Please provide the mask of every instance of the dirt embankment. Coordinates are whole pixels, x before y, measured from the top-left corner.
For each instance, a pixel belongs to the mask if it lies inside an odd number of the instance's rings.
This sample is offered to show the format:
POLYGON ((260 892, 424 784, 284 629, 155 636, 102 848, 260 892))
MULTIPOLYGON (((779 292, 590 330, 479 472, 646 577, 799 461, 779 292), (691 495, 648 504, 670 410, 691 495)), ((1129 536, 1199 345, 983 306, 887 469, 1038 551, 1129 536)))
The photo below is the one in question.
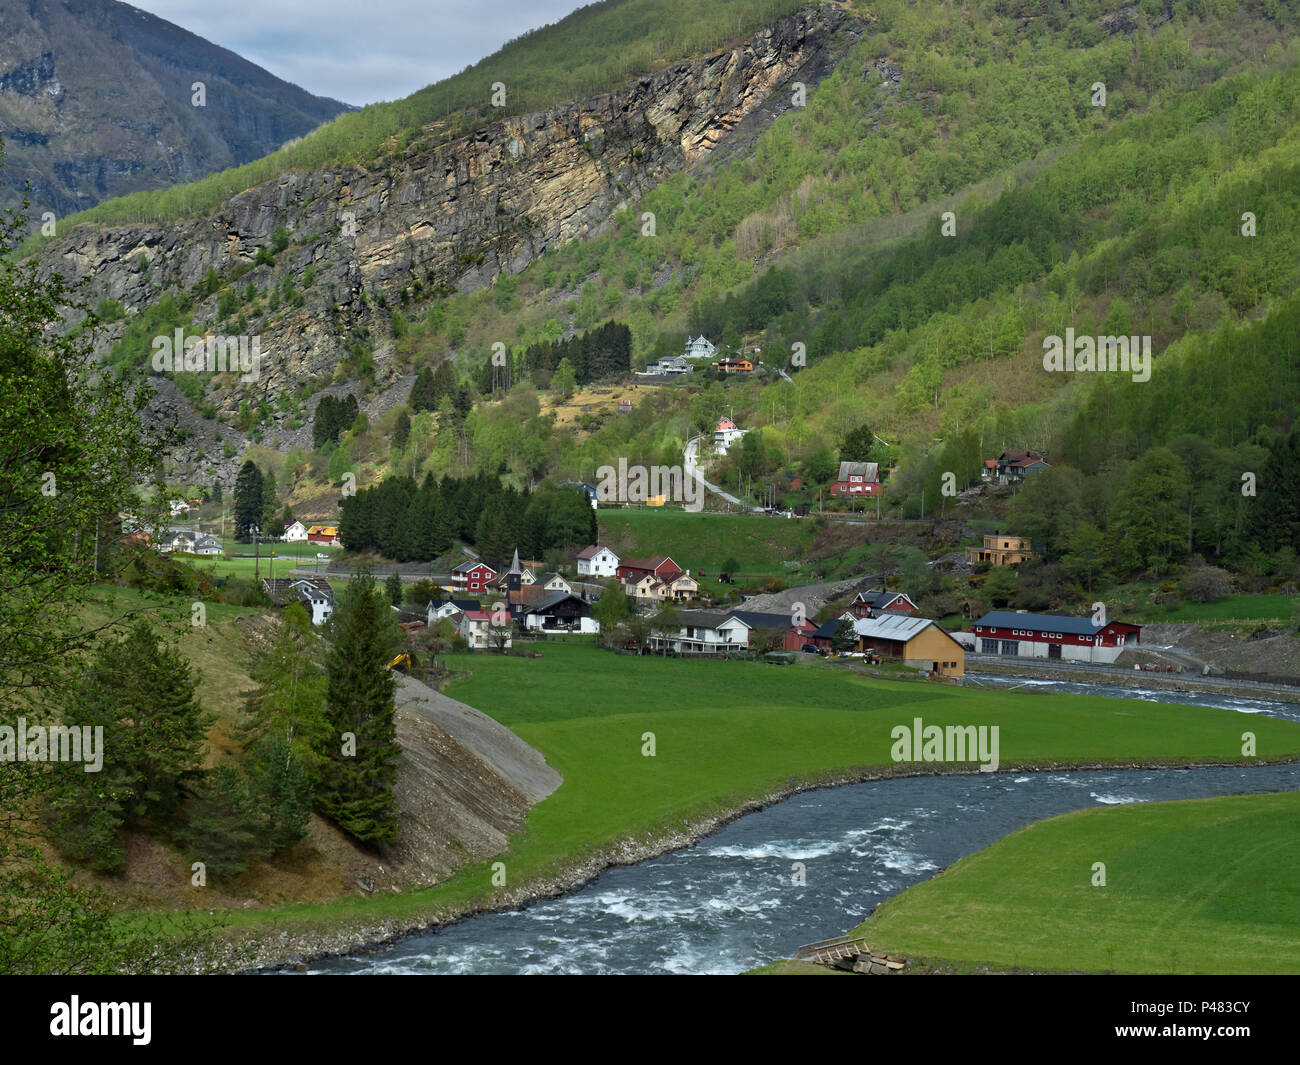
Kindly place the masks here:
POLYGON ((1300 635, 1286 630, 1266 629, 1257 635, 1247 632, 1213 631, 1194 624, 1152 624, 1144 627, 1141 636, 1141 649, 1135 649, 1132 657, 1140 660, 1144 649, 1174 648, 1219 669, 1300 677, 1300 635))
POLYGON ((504 852, 509 836, 521 827, 530 807, 553 792, 563 780, 540 753, 495 720, 408 677, 399 677, 396 698, 397 738, 403 750, 395 793, 399 807, 401 844, 385 851, 384 871, 375 876, 376 886, 386 881, 410 887, 431 885, 463 865, 504 852))

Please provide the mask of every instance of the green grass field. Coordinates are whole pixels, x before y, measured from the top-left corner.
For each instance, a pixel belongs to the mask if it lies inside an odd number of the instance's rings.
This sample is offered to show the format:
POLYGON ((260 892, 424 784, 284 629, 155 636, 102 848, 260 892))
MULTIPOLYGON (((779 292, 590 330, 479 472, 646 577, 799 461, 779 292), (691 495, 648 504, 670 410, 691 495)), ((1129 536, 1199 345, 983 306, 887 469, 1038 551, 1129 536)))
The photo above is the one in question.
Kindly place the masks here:
POLYGON ((853 934, 866 936, 873 948, 962 966, 974 963, 1055 971, 1111 971, 1153 973, 1299 973, 1300 962, 1300 795, 1289 792, 1083 810, 1030 825, 885 903, 853 934), (1105 863, 1106 886, 1093 886, 1093 864, 1105 863))
POLYGON ((692 513, 676 510, 606 508, 599 511, 601 543, 611 545, 618 554, 636 557, 667 555, 694 575, 702 568, 711 577, 720 572, 726 559, 733 558, 741 564, 735 576, 745 580, 774 576, 790 576, 794 571, 781 564, 803 558, 816 533, 812 520, 789 520, 760 515, 692 513))
MULTIPOLYGON (((890 729, 917 716, 932 724, 998 724, 1003 764, 1046 765, 1238 762, 1243 719, 1230 711, 1088 697, 968 690, 928 683, 879 681, 845 674, 826 664, 784 667, 755 663, 617 656, 589 645, 547 643, 541 660, 482 654, 447 656, 446 664, 467 675, 449 685, 448 694, 483 709, 541 750, 565 778, 557 792, 535 807, 505 854, 509 889, 566 869, 619 840, 651 838, 762 795, 803 782, 826 780, 857 767, 892 767, 890 729), (641 754, 646 732, 655 734, 654 757, 641 754)), ((504 894, 490 884, 490 862, 465 868, 438 886, 414 893, 226 913, 230 925, 314 924, 393 916, 424 916, 472 905, 490 906, 504 894)), ((1300 726, 1282 719, 1250 718, 1262 759, 1300 758, 1300 726)))
POLYGON ((1271 622, 1289 626, 1297 615, 1297 597, 1280 593, 1230 596, 1207 603, 1183 603, 1173 610, 1167 610, 1156 607, 1137 612, 1137 619, 1147 623, 1250 623, 1271 622))
MULTIPOLYGON (((253 545, 236 543, 231 540, 225 543, 226 550, 237 556, 228 558, 214 557, 205 558, 181 556, 185 562, 197 570, 218 577, 230 576, 253 577, 256 571, 262 576, 287 576, 291 569, 302 567, 316 567, 316 553, 328 554, 331 559, 342 553, 342 548, 326 545, 298 543, 291 544, 259 545, 260 558, 253 556, 253 545)), ((325 560, 318 560, 322 575, 328 564, 325 560)))

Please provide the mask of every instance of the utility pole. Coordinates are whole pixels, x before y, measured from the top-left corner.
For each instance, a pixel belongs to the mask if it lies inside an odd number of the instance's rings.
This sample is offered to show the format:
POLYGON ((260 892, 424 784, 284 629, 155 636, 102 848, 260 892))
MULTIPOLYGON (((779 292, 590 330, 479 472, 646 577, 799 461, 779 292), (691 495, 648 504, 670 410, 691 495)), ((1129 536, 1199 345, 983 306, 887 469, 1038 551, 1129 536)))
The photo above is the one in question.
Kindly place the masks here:
POLYGON ((258 538, 260 531, 260 526, 253 525, 249 527, 253 537, 255 549, 255 583, 260 583, 260 558, 258 548, 258 538))

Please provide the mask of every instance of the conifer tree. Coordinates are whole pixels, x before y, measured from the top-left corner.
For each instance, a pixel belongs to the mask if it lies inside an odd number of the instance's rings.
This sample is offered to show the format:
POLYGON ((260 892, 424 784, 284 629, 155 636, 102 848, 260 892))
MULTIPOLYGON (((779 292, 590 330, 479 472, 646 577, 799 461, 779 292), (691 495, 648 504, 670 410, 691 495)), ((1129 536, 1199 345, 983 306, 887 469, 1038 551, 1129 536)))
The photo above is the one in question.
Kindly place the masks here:
POLYGON ((253 536, 251 531, 254 526, 260 527, 264 502, 263 479, 259 469, 251 460, 247 460, 241 467, 236 479, 235 490, 235 537, 240 542, 249 542, 253 536))
POLYGON ((321 779, 316 795, 317 808, 360 842, 396 844, 398 835, 397 808, 393 792, 400 748, 395 739, 394 702, 395 680, 385 665, 393 651, 391 612, 377 593, 373 576, 365 572, 350 582, 339 608, 330 620, 326 704, 330 735, 322 751, 321 779))

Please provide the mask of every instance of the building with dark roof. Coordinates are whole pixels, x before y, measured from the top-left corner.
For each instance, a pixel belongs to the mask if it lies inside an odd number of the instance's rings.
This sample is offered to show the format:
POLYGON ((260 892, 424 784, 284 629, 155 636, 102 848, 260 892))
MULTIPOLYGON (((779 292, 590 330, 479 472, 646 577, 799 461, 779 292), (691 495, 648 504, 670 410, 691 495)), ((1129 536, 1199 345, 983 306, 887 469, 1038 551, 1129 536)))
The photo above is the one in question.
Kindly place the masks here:
POLYGON ((957 634, 972 653, 991 655, 1029 657, 1087 662, 1113 663, 1125 647, 1139 646, 1141 626, 1118 621, 1050 614, 1035 614, 1017 611, 992 611, 985 614, 969 629, 957 634))

